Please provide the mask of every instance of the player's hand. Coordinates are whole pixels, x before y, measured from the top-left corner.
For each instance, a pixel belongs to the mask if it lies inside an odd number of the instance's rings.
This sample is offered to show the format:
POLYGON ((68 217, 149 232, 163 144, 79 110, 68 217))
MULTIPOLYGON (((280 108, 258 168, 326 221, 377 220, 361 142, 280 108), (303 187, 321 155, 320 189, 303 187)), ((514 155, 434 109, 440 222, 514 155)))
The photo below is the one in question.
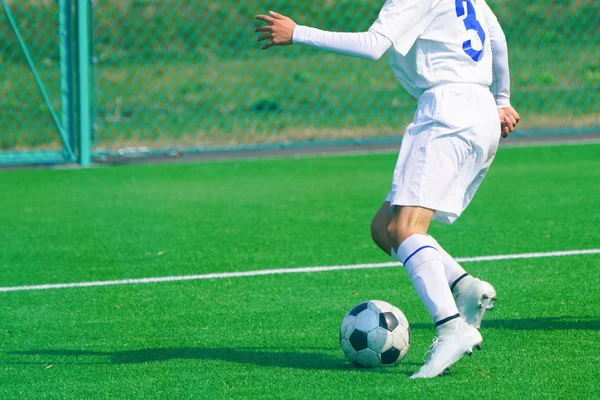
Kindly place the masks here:
POLYGON ((516 126, 520 122, 520 117, 517 111, 511 106, 506 107, 498 109, 501 126, 501 133, 502 137, 506 138, 509 134, 515 130, 516 126))
POLYGON ((254 29, 255 32, 265 32, 257 38, 257 42, 268 41, 260 47, 264 50, 274 46, 278 46, 291 45, 294 30, 297 25, 294 21, 287 17, 273 11, 269 11, 269 15, 258 14, 255 18, 266 23, 267 24, 254 29))

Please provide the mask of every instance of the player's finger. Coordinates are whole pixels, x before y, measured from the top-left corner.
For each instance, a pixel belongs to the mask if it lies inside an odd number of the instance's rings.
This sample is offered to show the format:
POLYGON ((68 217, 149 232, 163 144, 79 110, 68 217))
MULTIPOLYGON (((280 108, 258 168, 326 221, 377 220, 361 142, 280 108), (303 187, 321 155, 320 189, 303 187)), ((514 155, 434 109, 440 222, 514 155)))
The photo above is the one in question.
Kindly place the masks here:
POLYGON ((269 11, 269 14, 275 18, 280 18, 278 19, 285 17, 281 14, 273 11, 269 11))
POLYGON ((520 116, 514 109, 511 114, 512 115, 513 115, 516 120, 516 123, 520 122, 520 116))
POLYGON ((273 26, 269 25, 263 25, 265 26, 260 26, 255 28, 254 31, 257 32, 272 32, 273 30, 273 26))
POLYGON ((515 115, 509 114, 508 117, 513 125, 513 128, 517 123, 518 122, 514 116, 515 115))
POLYGON ((261 48, 261 49, 265 50, 271 47, 275 44, 273 40, 270 41, 264 44, 261 48))
POLYGON ((263 34, 259 36, 256 40, 258 42, 263 41, 269 39, 273 39, 273 35, 270 33, 266 33, 268 34, 263 34))
POLYGON ((512 132, 514 130, 514 126, 509 116, 505 116, 504 122, 509 132, 512 132))
POLYGON ((508 137, 509 133, 508 129, 503 123, 501 126, 501 136, 504 138, 508 137))
POLYGON ((274 22, 274 18, 271 17, 266 15, 260 14, 255 16, 255 19, 265 22, 272 25, 274 22))

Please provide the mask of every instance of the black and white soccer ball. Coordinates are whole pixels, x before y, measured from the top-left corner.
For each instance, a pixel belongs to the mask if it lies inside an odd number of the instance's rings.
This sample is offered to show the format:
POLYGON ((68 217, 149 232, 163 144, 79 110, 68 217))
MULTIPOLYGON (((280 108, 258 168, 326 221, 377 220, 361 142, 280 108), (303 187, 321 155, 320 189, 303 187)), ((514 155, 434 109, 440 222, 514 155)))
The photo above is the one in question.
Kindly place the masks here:
POLYGON ((371 300, 359 304, 350 310, 341 323, 340 338, 341 347, 346 357, 357 366, 368 367, 391 366, 397 365, 408 352, 410 343, 410 330, 408 321, 400 309, 386 302, 377 300, 371 300))

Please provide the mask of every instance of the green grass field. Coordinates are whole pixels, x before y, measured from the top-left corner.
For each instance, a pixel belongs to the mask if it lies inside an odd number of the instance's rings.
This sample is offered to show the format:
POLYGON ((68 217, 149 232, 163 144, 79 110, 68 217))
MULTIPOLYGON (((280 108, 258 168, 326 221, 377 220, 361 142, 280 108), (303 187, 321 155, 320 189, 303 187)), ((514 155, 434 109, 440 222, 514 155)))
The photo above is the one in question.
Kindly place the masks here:
MULTIPOLYGON (((399 268, 366 269, 158 283, 7 292, 0 292, 0 399, 80 398, 162 398, 179 399, 262 398, 266 399, 463 398, 567 398, 588 399, 600 397, 600 300, 598 270, 600 254, 586 255, 464 263, 466 270, 495 284, 500 300, 482 323, 483 350, 458 362, 447 376, 427 381, 410 381, 407 377, 420 367, 424 353, 435 332, 404 271, 399 268), (398 368, 359 370, 345 360, 338 343, 339 324, 350 307, 366 299, 384 299, 403 309, 412 326, 411 350, 398 368)), ((396 154, 357 155, 161 165, 137 165, 59 170, 40 169, 0 171, 1 287, 303 267, 390 262, 369 239, 369 222, 388 190, 396 154)), ((486 181, 468 210, 454 226, 433 225, 431 233, 456 257, 600 248, 600 145, 501 149, 486 181)))

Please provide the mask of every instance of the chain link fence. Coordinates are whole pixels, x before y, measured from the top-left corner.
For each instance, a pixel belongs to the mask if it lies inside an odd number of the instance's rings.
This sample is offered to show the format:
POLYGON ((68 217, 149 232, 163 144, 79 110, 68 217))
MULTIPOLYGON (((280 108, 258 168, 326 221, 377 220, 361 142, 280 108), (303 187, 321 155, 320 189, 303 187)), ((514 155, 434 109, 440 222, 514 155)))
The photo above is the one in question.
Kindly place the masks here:
MULTIPOLYGON (((336 31, 365 31, 376 18, 384 0, 271 1, 245 0, 98 0, 91 3, 91 26, 90 45, 93 63, 90 77, 94 156, 161 154, 308 145, 391 142, 398 141, 404 128, 412 119, 415 102, 395 81, 384 57, 376 62, 354 59, 299 46, 261 51, 256 41, 254 15, 273 9, 291 17, 298 23, 336 31)), ((531 0, 525 3, 515 0, 487 0, 503 26, 509 43, 513 104, 522 115, 521 135, 571 134, 600 131, 600 3, 596 0, 531 0)), ((1 87, 3 115, 0 149, 56 146, 58 138, 47 133, 50 125, 16 45, 5 25, 1 24, 0 45, 4 50, 0 58, 5 76, 1 87)), ((25 5, 15 2, 16 12, 33 47, 32 51, 53 94, 57 93, 56 1, 30 1, 25 5)))
POLYGON ((60 111, 60 78, 58 12, 57 2, 48 0, 31 0, 26 2, 16 1, 3 2, 9 9, 0 4, 0 158, 8 153, 23 152, 62 151, 61 139, 39 85, 30 66, 27 61, 26 54, 30 56, 35 71, 44 87, 45 94, 55 110, 60 111))

